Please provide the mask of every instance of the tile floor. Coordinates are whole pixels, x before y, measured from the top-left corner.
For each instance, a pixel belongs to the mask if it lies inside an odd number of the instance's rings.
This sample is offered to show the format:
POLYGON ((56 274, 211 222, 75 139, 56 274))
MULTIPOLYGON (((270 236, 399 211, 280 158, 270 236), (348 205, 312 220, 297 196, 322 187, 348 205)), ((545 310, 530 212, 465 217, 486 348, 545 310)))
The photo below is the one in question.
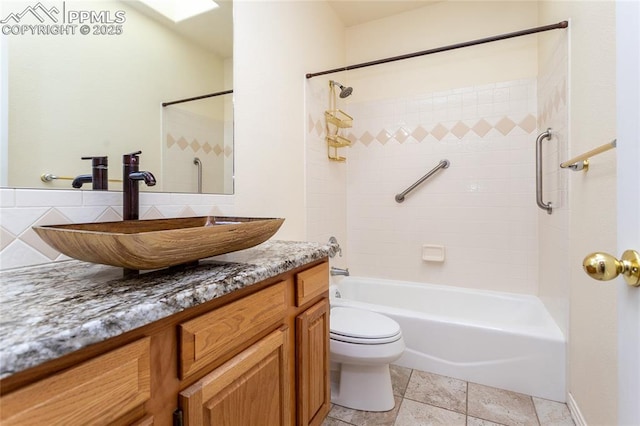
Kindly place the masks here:
POLYGON ((539 426, 557 426, 574 425, 566 404, 556 402, 421 371, 392 365, 391 370, 396 406, 392 411, 379 413, 354 410, 339 406, 334 404, 323 426, 366 425, 395 426, 435 425, 454 426, 534 425, 539 426))

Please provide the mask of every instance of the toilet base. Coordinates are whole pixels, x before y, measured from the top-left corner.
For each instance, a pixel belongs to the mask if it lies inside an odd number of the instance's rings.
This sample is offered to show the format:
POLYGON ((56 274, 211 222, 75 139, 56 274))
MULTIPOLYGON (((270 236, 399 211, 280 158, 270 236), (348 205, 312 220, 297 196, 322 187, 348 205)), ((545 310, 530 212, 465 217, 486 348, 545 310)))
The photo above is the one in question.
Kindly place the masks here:
POLYGON ((336 370, 331 372, 331 403, 358 410, 379 412, 392 410, 395 405, 389 368, 389 364, 377 365, 356 365, 355 364, 332 364, 336 370))

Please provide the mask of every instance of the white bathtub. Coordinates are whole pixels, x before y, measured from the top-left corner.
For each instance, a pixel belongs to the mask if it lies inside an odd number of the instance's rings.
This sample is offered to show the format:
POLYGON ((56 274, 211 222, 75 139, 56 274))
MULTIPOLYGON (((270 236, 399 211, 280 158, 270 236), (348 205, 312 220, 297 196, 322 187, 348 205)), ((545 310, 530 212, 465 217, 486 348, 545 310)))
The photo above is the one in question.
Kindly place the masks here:
POLYGON ((565 402, 565 338, 539 298, 532 296, 409 282, 357 277, 332 277, 341 297, 336 297, 332 287, 331 306, 350 306, 379 312, 392 318, 400 324, 407 348, 404 354, 395 364, 561 402, 565 402))

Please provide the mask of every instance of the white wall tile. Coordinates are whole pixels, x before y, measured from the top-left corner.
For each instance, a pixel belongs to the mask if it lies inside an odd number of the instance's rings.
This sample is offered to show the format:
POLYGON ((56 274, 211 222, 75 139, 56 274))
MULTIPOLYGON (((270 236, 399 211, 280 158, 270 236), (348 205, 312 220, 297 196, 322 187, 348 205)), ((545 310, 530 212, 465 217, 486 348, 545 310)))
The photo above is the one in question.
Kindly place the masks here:
POLYGON ((16 207, 40 207, 63 206, 82 206, 82 191, 48 190, 16 190, 15 194, 16 200, 16 207))
MULTIPOLYGON (((390 141, 383 145, 375 141, 368 145, 356 142, 349 152, 346 180, 346 217, 349 247, 349 265, 354 274, 535 294, 537 290, 536 272, 520 272, 518 268, 509 263, 510 253, 519 253, 530 262, 534 259, 533 271, 537 271, 537 218, 534 187, 535 154, 531 147, 535 136, 516 126, 528 114, 536 116, 536 109, 529 109, 527 100, 536 84, 535 80, 520 81, 430 93, 404 99, 404 113, 417 107, 421 112, 419 125, 431 132, 439 125, 447 129, 446 135, 440 140, 433 135, 412 144, 390 141), (470 129, 482 118, 495 127, 506 116, 516 125, 506 136, 494 129, 482 137, 471 130, 460 138, 449 132, 460 120, 470 129), (448 158, 452 165, 439 173, 407 196, 403 204, 396 203, 393 197, 435 166, 443 158, 448 158), (447 260, 438 266, 421 261, 421 248, 424 243, 441 244, 447 248, 447 260), (487 269, 507 271, 503 276, 483 274, 487 269)), ((388 111, 385 106, 373 102, 359 105, 359 111, 376 111, 378 119, 369 121, 360 129, 375 136, 385 129, 384 123, 408 121, 402 114, 402 108, 388 111), (392 119, 386 120, 380 114, 393 113, 392 119)))

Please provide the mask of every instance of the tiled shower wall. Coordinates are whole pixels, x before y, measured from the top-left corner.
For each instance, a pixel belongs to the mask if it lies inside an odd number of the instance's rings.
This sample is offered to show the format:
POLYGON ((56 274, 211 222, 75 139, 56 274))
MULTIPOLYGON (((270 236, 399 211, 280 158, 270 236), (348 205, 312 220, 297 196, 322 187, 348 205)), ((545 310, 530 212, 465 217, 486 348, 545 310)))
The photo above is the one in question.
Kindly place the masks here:
MULTIPOLYGON (((5 269, 47 263, 69 259, 54 250, 41 240, 32 229, 32 226, 70 223, 115 221, 122 220, 122 192, 11 189, 3 188, 0 192, 0 269, 5 269)), ((144 193, 140 193, 140 219, 155 219, 167 217, 182 217, 214 214, 219 215, 234 215, 233 196, 180 194, 172 193, 144 193)))
MULTIPOLYGON (((338 105, 355 119, 349 135, 353 145, 342 152, 347 158, 347 164, 328 163, 325 157, 325 173, 332 168, 346 168, 346 193, 348 264, 353 274, 532 294, 537 294, 538 262, 537 244, 538 216, 535 204, 535 137, 537 133, 537 83, 534 78, 414 95, 407 97, 338 105), (394 197, 435 166, 441 159, 449 159, 451 166, 442 170, 407 196, 403 204, 396 203, 394 197), (422 260, 423 245, 442 246, 445 254, 443 263, 422 260)), ((308 154, 320 143, 324 125, 323 116, 309 107, 308 154)), ((310 184, 308 199, 319 202, 322 198, 310 184)))

